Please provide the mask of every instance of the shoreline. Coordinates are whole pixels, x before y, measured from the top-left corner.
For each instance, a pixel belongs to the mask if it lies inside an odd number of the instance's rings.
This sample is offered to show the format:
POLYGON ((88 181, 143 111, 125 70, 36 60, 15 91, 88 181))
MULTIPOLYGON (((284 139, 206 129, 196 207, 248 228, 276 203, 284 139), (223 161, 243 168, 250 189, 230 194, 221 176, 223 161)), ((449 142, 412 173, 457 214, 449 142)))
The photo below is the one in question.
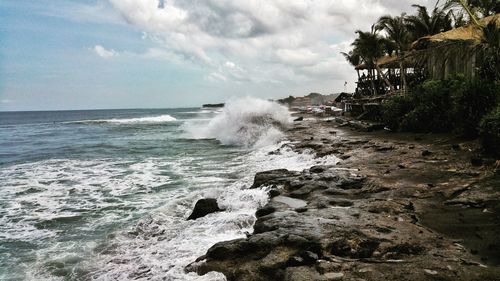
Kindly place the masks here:
POLYGON ((212 246, 205 255, 186 267, 186 271, 202 274, 212 271, 222 272, 230 280, 500 280, 500 242, 495 238, 500 236, 500 210, 498 185, 500 176, 488 159, 477 158, 476 151, 478 146, 477 142, 460 140, 450 135, 393 133, 383 131, 359 132, 335 122, 312 118, 306 118, 288 130, 287 135, 295 151, 313 150, 317 156, 335 155, 342 160, 335 166, 313 166, 301 172, 291 172, 284 169, 257 173, 253 187, 270 186, 270 201, 257 211, 254 232, 246 238, 220 242, 212 246))

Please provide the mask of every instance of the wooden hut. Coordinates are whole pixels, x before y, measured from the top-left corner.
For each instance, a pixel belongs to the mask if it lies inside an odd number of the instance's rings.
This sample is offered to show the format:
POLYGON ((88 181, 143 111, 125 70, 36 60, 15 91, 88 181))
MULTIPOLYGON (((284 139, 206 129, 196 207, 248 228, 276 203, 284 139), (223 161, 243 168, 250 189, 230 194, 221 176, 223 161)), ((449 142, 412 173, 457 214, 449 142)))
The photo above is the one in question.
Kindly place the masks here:
MULTIPOLYGON (((435 35, 422 37, 413 43, 411 52, 405 57, 409 58, 413 58, 421 62, 422 67, 426 69, 431 79, 444 79, 456 74, 463 74, 467 78, 473 78, 476 74, 478 64, 481 60, 480 53, 473 47, 481 43, 484 35, 481 27, 474 25, 468 25, 468 26, 457 28, 441 33, 435 35), (454 52, 449 52, 451 45, 454 52)), ((484 18, 479 21, 481 25, 486 25, 495 20, 500 27, 500 14, 484 18)))

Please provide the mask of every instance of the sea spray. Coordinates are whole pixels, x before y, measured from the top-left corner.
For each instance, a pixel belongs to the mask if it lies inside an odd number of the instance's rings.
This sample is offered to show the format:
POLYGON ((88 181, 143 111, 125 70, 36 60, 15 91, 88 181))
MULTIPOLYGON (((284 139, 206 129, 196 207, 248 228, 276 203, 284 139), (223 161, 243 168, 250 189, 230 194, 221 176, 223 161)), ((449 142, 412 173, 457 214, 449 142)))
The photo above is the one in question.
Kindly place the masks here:
POLYGON ((183 126, 189 137, 199 139, 215 138, 225 145, 237 145, 247 147, 262 147, 276 143, 284 137, 282 130, 290 125, 291 119, 291 115, 287 108, 277 103, 261 99, 247 97, 228 101, 220 113, 212 119, 207 122, 188 122, 183 126))

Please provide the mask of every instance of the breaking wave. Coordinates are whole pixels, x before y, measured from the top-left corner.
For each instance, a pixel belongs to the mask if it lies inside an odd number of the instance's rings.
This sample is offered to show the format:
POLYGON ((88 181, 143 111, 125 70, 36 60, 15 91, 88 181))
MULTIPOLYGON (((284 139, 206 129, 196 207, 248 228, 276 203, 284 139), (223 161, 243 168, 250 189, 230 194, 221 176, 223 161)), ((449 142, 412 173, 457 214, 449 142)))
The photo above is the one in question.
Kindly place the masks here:
POLYGON ((238 145, 246 147, 261 147, 273 144, 283 139, 284 135, 283 130, 289 126, 291 122, 291 115, 287 108, 277 103, 266 100, 247 97, 246 98, 234 99, 227 102, 225 106, 219 114, 207 122, 187 122, 183 127, 190 138, 201 139, 206 139, 213 138, 219 140, 222 144, 229 145, 238 145))
POLYGON ((66 123, 82 124, 86 124, 84 123, 90 124, 107 123, 120 124, 124 124, 147 123, 159 123, 176 121, 178 120, 170 115, 166 114, 165 115, 155 116, 144 117, 132 118, 127 118, 119 119, 121 118, 106 119, 88 120, 84 120, 68 122, 66 123))

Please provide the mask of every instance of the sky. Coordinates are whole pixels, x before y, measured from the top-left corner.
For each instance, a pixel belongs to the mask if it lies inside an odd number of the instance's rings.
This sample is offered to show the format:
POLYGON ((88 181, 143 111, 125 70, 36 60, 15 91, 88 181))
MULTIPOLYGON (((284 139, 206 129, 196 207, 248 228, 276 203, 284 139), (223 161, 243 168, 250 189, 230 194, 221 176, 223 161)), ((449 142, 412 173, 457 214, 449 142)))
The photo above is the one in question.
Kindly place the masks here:
POLYGON ((343 91, 347 81, 347 90, 351 91, 355 88, 356 74, 340 53, 349 50, 357 29, 367 31, 380 16, 414 12, 411 4, 434 6, 434 0, 1 0, 0 5, 0 111, 13 110, 49 110, 127 108, 166 108, 199 106, 204 103, 214 103, 241 96, 252 96, 269 99, 290 96, 301 96, 311 92, 329 94, 343 91))

